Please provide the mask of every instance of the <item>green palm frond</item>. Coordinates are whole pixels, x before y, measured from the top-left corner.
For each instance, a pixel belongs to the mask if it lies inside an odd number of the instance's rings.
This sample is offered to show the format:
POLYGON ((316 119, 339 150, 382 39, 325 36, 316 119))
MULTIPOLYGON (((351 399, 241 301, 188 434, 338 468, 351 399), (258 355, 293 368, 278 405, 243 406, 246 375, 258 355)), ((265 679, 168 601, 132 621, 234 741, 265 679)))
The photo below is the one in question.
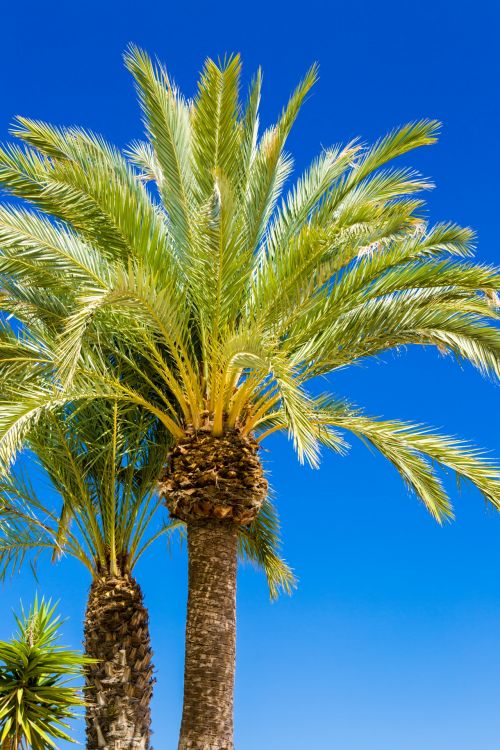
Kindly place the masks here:
POLYGON ((9 571, 16 572, 28 557, 33 564, 44 550, 49 551, 53 559, 58 559, 64 551, 80 560, 93 575, 103 571, 129 573, 151 541, 168 532, 167 528, 158 530, 154 526, 161 504, 154 492, 157 478, 165 459, 165 446, 156 443, 155 426, 147 412, 104 401, 97 408, 81 406, 75 409, 44 413, 29 433, 29 446, 32 456, 31 465, 38 463, 59 497, 59 507, 41 498, 26 477, 26 470, 16 469, 0 480, 0 557, 2 578, 9 571))
POLYGON ((239 542, 239 554, 243 558, 262 568, 267 578, 271 599, 276 599, 281 591, 290 594, 296 586, 296 579, 292 570, 280 556, 280 525, 275 508, 270 498, 267 498, 256 520, 247 527, 243 527, 240 531, 239 542))
POLYGON ((214 174, 221 173, 232 186, 236 188, 238 173, 238 150, 241 132, 239 125, 240 108, 239 101, 239 87, 241 71, 241 62, 239 54, 228 58, 220 65, 209 59, 206 62, 199 82, 198 93, 193 106, 192 125, 192 138, 194 177, 197 187, 197 198, 201 204, 212 195, 214 187, 214 174))
MULTIPOLYGON (((64 409, 58 414, 49 411, 41 415, 35 426, 29 429, 29 446, 33 459, 22 469, 18 468, 0 477, 0 579, 19 572, 26 562, 35 570, 40 555, 47 553, 55 562, 65 553, 79 560, 93 576, 107 571, 112 574, 132 572, 142 555, 160 538, 170 539, 177 534, 183 536, 182 522, 161 520, 163 504, 155 492, 158 478, 165 461, 165 438, 161 439, 161 427, 146 410, 103 400, 97 407, 81 405, 75 409, 64 409), (42 494, 36 492, 27 472, 28 465, 34 468, 37 463, 60 498, 59 506, 50 504, 42 494)), ((241 530, 240 554, 264 569, 273 599, 281 590, 289 592, 294 576, 280 556, 279 523, 274 509, 269 502, 253 528, 241 530)))
POLYGON ((125 55, 125 63, 135 80, 146 126, 152 149, 151 158, 157 166, 155 170, 155 178, 160 177, 157 185, 170 220, 170 230, 173 234, 178 252, 184 253, 190 248, 194 184, 189 106, 172 83, 163 67, 159 65, 155 67, 148 55, 133 45, 125 55))
POLYGON ((43 216, 18 208, 6 206, 0 208, 0 245, 2 249, 2 256, 0 260, 0 274, 18 276, 28 283, 45 287, 64 286, 66 278, 69 293, 74 283, 80 281, 89 286, 95 284, 96 288, 101 288, 109 282, 109 270, 105 261, 90 245, 82 243, 81 239, 73 232, 60 225, 56 227, 43 216))
POLYGON ((21 485, 22 478, 16 478, 15 482, 2 482, 0 489, 2 496, 0 503, 0 579, 4 580, 8 574, 19 574, 26 563, 30 564, 32 570, 36 572, 37 563, 40 556, 44 551, 53 552, 57 547, 55 521, 45 514, 43 522, 38 515, 38 502, 35 496, 35 506, 27 504, 33 499, 33 492, 25 493, 21 485))
POLYGON ((407 422, 373 419, 345 402, 334 401, 329 397, 318 398, 316 417, 318 424, 349 431, 374 447, 393 464, 405 482, 423 502, 432 515, 439 521, 452 515, 451 503, 435 470, 435 466, 450 470, 460 478, 470 481, 495 508, 500 509, 500 468, 480 451, 463 440, 433 433, 427 426, 407 422))

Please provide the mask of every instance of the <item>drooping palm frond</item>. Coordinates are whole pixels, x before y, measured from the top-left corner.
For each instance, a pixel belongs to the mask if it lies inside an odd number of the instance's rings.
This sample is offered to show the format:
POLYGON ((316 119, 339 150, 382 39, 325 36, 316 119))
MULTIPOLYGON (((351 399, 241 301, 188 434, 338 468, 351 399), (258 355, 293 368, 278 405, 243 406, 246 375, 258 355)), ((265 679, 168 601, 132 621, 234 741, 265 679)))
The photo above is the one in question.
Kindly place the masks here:
POLYGON ((264 503, 255 521, 247 527, 242 527, 239 538, 239 552, 241 557, 262 568, 266 575, 270 593, 271 599, 276 599, 281 591, 290 594, 296 586, 296 579, 292 571, 280 556, 280 526, 274 505, 269 498, 264 503))
MULTIPOLYGON (((3 574, 18 567, 30 553, 36 559, 44 549, 50 550, 54 559, 65 552, 76 557, 95 575, 100 572, 129 573, 138 558, 138 552, 147 542, 147 534, 155 531, 153 520, 161 504, 154 493, 155 481, 163 463, 165 447, 156 448, 150 419, 146 413, 120 408, 116 403, 109 408, 104 400, 98 408, 62 409, 57 413, 46 411, 30 430, 29 447, 31 452, 24 460, 40 467, 60 499, 58 504, 41 499, 25 476, 27 472, 17 469, 2 478, 0 486, 0 556, 3 574)), ((161 532, 168 533, 168 527, 164 527, 161 532)))
MULTIPOLYGON (((315 425, 322 443, 321 431, 327 428, 349 432, 378 450, 396 469, 407 486, 414 492, 434 518, 440 522, 453 515, 450 499, 436 471, 436 467, 451 471, 459 478, 471 481, 479 490, 485 499, 495 507, 500 509, 500 467, 484 454, 463 440, 435 433, 424 425, 394 420, 390 421, 372 418, 343 400, 336 400, 327 394, 315 399, 310 415, 311 423, 315 425)), ((267 417, 259 426, 261 431, 260 440, 277 430, 281 429, 286 417, 282 411, 277 411, 274 415, 267 417)))

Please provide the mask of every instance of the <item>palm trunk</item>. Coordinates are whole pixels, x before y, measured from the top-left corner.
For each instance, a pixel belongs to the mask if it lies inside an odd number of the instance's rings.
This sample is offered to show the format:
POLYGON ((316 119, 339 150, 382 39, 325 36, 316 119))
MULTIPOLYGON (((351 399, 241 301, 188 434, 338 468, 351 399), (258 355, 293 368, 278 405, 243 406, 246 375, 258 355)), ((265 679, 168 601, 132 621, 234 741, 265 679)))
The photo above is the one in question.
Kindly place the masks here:
POLYGON ((153 682, 153 671, 147 611, 144 607, 141 589, 135 580, 128 575, 116 576, 107 575, 94 579, 90 590, 85 621, 85 649, 88 656, 98 661, 87 668, 86 681, 86 698, 88 702, 86 717, 87 750, 150 750, 150 706, 153 682))
POLYGON ((267 485, 258 455, 258 445, 252 436, 242 434, 239 428, 226 429, 222 436, 213 436, 210 421, 202 428, 187 427, 185 435, 172 450, 159 487, 172 517, 182 519, 188 527, 189 579, 183 713, 178 750, 234 750, 233 729, 233 701, 235 658, 236 615, 235 608, 238 528, 252 522, 256 517, 267 494, 267 485))
POLYGON ((237 526, 230 521, 201 520, 188 523, 189 585, 186 638, 183 712, 179 745, 179 750, 234 750, 233 731, 233 704, 236 632, 237 526))

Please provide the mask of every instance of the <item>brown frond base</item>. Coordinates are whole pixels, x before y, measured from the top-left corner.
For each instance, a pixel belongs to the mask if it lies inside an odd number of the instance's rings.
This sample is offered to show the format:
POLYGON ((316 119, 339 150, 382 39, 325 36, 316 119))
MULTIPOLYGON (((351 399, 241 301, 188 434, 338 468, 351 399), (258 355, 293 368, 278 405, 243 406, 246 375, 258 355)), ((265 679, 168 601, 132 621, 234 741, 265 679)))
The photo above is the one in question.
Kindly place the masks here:
POLYGON ((85 621, 85 650, 87 655, 99 661, 86 668, 86 699, 88 703, 86 715, 87 750, 150 750, 150 705, 154 680, 147 611, 144 606, 141 588, 131 576, 110 577, 95 578, 90 590, 85 621))
POLYGON ((170 455, 168 464, 159 484, 160 494, 164 497, 171 516, 188 522, 203 519, 227 520, 239 525, 247 525, 255 519, 267 494, 267 484, 258 455, 258 443, 251 437, 245 436, 237 429, 228 430, 220 437, 213 436, 208 429, 195 432, 192 428, 187 430, 185 438, 178 442, 170 455))

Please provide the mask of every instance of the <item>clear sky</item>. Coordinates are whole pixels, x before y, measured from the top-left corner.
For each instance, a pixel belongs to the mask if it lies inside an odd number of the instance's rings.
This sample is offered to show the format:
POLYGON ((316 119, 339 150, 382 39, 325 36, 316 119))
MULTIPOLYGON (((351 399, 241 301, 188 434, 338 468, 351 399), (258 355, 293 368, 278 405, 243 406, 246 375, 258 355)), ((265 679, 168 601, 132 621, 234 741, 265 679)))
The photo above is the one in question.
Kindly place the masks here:
MULTIPOLYGON (((240 572, 238 598, 239 629, 236 704, 236 750, 448 750, 498 750, 500 734, 500 520, 471 488, 455 491, 457 521, 440 528, 407 492, 391 467, 358 443, 344 460, 326 455, 319 472, 299 467, 285 439, 276 439, 264 455, 283 521, 284 553, 301 579, 297 594, 270 605, 262 575, 245 568, 240 572)), ((499 149, 500 117, 498 44, 500 16, 496 0, 465 3, 437 0, 280 3, 268 1, 183 3, 113 0, 3 2, 0 11, 0 139, 5 139, 12 116, 22 114, 60 124, 78 124, 99 131, 122 147, 141 134, 139 111, 120 55, 131 40, 163 59, 186 95, 194 92, 196 75, 206 57, 240 50, 248 79, 259 63, 264 69, 263 119, 270 122, 309 63, 319 60, 322 77, 297 123, 289 144, 300 171, 321 147, 359 135, 371 140, 396 125, 422 117, 438 118, 445 124, 439 144, 405 160, 436 180, 438 188, 429 196, 431 220, 455 220, 479 231, 479 255, 483 261, 498 262, 499 149)), ((412 351, 336 375, 331 388, 365 406, 372 414, 424 421, 499 453, 499 388, 435 352, 412 351)), ((180 717, 186 580, 185 552, 174 549, 171 559, 160 544, 137 570, 150 610, 157 679, 153 710, 155 750, 174 750, 180 717)), ((40 569, 39 590, 61 600, 61 609, 69 618, 64 639, 75 647, 81 640, 81 622, 89 580, 84 570, 69 559, 40 569)), ((12 631, 11 607, 31 598, 37 586, 28 571, 0 589, 0 638, 12 631)))

